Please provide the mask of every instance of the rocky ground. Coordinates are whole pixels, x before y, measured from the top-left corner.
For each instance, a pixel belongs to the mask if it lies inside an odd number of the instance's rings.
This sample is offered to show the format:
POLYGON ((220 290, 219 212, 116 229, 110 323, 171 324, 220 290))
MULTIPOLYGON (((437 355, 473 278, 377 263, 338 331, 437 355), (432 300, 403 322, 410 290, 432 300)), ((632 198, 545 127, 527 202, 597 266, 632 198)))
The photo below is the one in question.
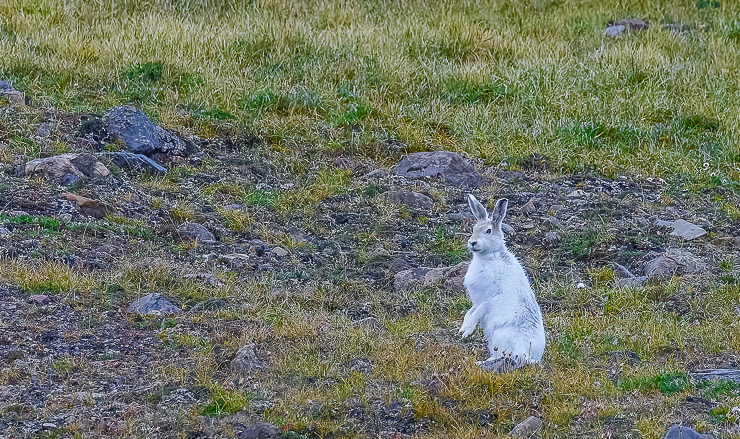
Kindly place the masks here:
MULTIPOLYGON (((486 357, 485 339, 460 340, 455 333, 466 307, 461 281, 468 257, 463 245, 474 223, 464 198, 469 191, 482 200, 509 199, 508 244, 529 272, 545 315, 549 352, 542 365, 545 371, 564 360, 562 313, 608 312, 616 294, 653 294, 661 283, 673 286, 653 300, 674 318, 694 326, 712 319, 711 309, 697 309, 696 298, 720 284, 733 288, 725 305, 736 309, 724 336, 737 334, 738 309, 736 253, 740 243, 740 213, 737 194, 726 188, 685 188, 681 182, 627 175, 608 180, 592 174, 559 176, 535 155, 516 169, 504 163, 495 168, 451 152, 406 153, 392 140, 382 144, 392 165, 344 150, 318 154, 295 152, 300 158, 291 163, 270 148, 270 142, 234 129, 223 129, 210 139, 155 126, 137 108, 120 106, 102 115, 83 115, 26 107, 26 101, 9 100, 0 111, 4 126, 18 124, 13 137, 1 139, 0 208, 0 304, 0 437, 322 437, 363 436, 404 437, 411 434, 439 434, 438 419, 397 389, 416 388, 478 434, 502 434, 530 414, 545 421, 545 431, 563 435, 546 408, 546 385, 536 369, 517 379, 534 383, 519 406, 502 411, 465 404, 451 392, 463 354, 468 362, 486 357), (380 332, 406 341, 406 349, 443 358, 433 367, 414 364, 381 365, 375 352, 341 344, 343 332, 370 339, 380 332), (363 380, 363 393, 335 394, 335 404, 311 398, 312 391, 351 382, 352 377, 363 380), (323 372, 308 373, 289 359, 305 341, 307 352, 318 355, 323 372), (163 294, 152 305, 134 301, 153 293, 163 294), (408 371, 421 377, 409 384, 408 371), (398 329, 411 320, 420 326, 398 329)), ((579 364, 590 364, 603 354, 676 367, 690 374, 703 369, 724 369, 731 382, 737 369, 737 342, 727 338, 711 345, 670 342, 654 349, 633 340, 613 350, 578 345, 579 364)), ((570 417, 567 436, 638 437, 640 410, 586 395, 575 399, 577 415, 570 417)), ((730 434, 734 420, 711 424, 713 410, 723 404, 697 391, 686 390, 665 413, 663 429, 676 422, 718 435, 730 434)), ((625 360, 609 361, 603 371, 617 384, 625 360)), ((652 398, 634 392, 613 398, 652 398)))

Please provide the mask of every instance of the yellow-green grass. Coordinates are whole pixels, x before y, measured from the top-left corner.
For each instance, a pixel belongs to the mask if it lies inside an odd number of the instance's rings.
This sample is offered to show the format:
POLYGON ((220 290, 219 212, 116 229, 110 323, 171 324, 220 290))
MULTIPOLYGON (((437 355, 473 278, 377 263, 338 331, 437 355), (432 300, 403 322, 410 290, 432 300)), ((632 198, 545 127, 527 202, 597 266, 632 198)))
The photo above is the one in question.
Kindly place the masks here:
POLYGON ((40 0, 29 1, 9 0, 0 5, 0 74, 37 101, 78 110, 100 110, 115 104, 133 102, 168 124, 187 124, 194 132, 215 132, 209 127, 226 123, 249 126, 275 146, 309 145, 318 151, 343 149, 387 161, 394 156, 383 141, 397 139, 406 151, 443 148, 465 151, 492 164, 516 166, 532 152, 546 157, 557 171, 593 170, 610 176, 626 172, 667 177, 684 173, 700 184, 726 184, 737 179, 739 121, 737 103, 740 45, 739 3, 727 2, 700 8, 692 2, 656 1, 602 2, 598 1, 476 2, 408 2, 278 1, 198 3, 156 0, 144 3, 40 0), (607 21, 627 17, 649 19, 650 29, 613 39, 601 36, 607 21), (661 25, 673 21, 689 30, 673 34, 661 25))

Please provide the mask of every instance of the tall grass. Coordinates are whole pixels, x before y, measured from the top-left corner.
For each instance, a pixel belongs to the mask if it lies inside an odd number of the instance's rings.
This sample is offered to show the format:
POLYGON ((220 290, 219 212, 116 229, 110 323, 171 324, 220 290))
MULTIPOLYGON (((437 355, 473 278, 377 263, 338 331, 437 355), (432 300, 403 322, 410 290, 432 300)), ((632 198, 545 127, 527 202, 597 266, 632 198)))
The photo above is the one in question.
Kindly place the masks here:
MULTIPOLYGON (((150 115, 166 119, 169 113, 185 111, 194 130, 206 123, 219 123, 223 114, 236 117, 236 123, 258 130, 274 143, 299 141, 327 148, 338 140, 319 133, 336 130, 341 141, 352 135, 350 128, 371 132, 380 130, 404 145, 407 151, 444 147, 467 152, 492 164, 513 163, 534 152, 550 158, 553 168, 563 172, 593 170, 609 176, 627 172, 664 177, 683 173, 703 183, 728 184, 738 176, 738 97, 740 42, 740 3, 722 1, 719 7, 698 8, 693 2, 653 1, 602 2, 596 1, 406 1, 231 1, 207 2, 181 1, 3 0, 0 5, 0 74, 38 101, 79 110, 100 110, 118 103, 133 102, 143 106, 150 115), (613 39, 601 36, 608 20, 637 16, 650 21, 650 29, 613 39), (149 63, 160 67, 157 77, 131 74, 149 63), (665 22, 679 22, 687 31, 676 34, 662 27, 665 22)), ((369 155, 376 150, 360 143, 352 152, 369 155)))

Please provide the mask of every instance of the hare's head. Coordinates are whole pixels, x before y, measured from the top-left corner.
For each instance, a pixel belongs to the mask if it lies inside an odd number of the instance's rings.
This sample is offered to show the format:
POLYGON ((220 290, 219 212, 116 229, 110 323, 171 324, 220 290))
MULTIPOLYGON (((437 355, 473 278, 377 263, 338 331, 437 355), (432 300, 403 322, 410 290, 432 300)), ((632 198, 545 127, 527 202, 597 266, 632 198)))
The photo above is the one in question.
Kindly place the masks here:
POLYGON ((468 241, 468 249, 475 253, 483 253, 500 251, 505 248, 504 237, 501 226, 507 207, 508 199, 498 199, 491 215, 489 216, 485 208, 474 196, 469 194, 468 201, 471 209, 478 222, 473 226, 473 232, 468 241))

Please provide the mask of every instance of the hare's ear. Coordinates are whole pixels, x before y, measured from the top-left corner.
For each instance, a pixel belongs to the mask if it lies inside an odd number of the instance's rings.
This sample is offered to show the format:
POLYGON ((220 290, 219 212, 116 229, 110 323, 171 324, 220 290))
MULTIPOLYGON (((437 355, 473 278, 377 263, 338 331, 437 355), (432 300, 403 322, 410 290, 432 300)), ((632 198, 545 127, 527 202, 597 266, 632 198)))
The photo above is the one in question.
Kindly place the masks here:
POLYGON ((488 214, 485 208, 472 194, 468 194, 468 202, 472 212, 476 219, 480 221, 488 219, 488 214))
POLYGON ((506 215, 508 200, 503 198, 497 201, 493 211, 491 221, 496 225, 500 225, 506 215))

